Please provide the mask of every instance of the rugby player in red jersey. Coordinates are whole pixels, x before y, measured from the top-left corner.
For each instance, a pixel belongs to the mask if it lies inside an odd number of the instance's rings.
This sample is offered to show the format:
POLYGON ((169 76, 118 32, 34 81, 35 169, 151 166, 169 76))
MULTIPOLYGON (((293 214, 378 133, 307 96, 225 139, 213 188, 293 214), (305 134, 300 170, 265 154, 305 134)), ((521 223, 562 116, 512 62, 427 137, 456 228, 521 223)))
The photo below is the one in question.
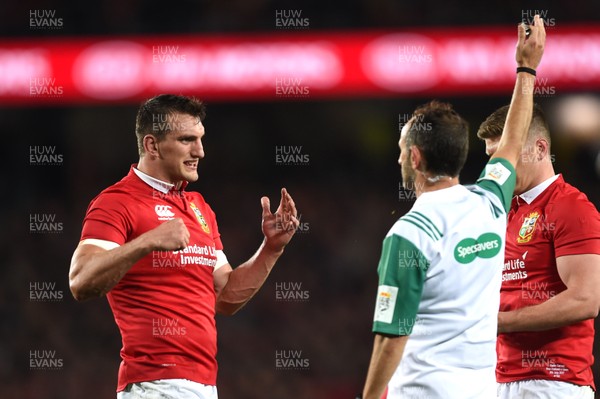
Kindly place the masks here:
MULTIPOLYGON (((501 302, 498 320, 497 362, 498 399, 539 398, 593 398, 595 386, 591 367, 593 363, 594 318, 598 315, 600 304, 600 219, 598 211, 582 192, 565 182, 562 175, 555 173, 552 162, 549 129, 542 109, 535 105, 528 134, 528 138, 516 167, 517 179, 507 226, 505 258, 501 290, 501 302)), ((494 154, 506 120, 508 105, 497 110, 484 121, 478 130, 478 137, 485 140, 487 155, 494 154)))
POLYGON ((269 198, 261 197, 263 242, 256 253, 246 262, 234 269, 230 266, 224 253, 214 212, 199 193, 185 191, 187 184, 198 179, 197 164, 204 156, 202 141, 205 131, 202 123, 205 113, 203 104, 195 99, 177 95, 160 95, 145 102, 137 112, 136 133, 140 160, 122 180, 106 189, 91 201, 84 219, 81 240, 73 255, 69 275, 70 288, 77 301, 106 295, 122 337, 121 362, 118 379, 117 399, 155 397, 181 399, 217 399, 216 378, 217 374, 215 313, 233 314, 248 302, 262 285, 294 234, 299 223, 293 199, 285 189, 281 189, 281 200, 275 215, 271 212, 269 198))

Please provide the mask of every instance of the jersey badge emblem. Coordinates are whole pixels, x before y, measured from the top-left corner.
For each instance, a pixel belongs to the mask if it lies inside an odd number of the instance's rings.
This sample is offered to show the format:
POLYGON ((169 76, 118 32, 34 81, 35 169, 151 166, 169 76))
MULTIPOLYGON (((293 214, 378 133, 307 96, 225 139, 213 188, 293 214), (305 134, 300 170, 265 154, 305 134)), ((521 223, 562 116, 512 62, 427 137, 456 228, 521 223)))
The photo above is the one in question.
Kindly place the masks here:
POLYGON ((510 170, 501 163, 495 163, 493 164, 487 164, 485 168, 485 175, 479 180, 489 180, 496 181, 500 185, 504 185, 507 180, 511 174, 510 170))
POLYGON ((535 226, 537 221, 541 214, 537 211, 535 211, 530 213, 525 217, 517 238, 517 243, 521 244, 530 242, 533 236, 535 230, 535 226))
POLYGON ((398 291, 397 287, 382 285, 378 286, 377 300, 374 321, 379 322, 388 323, 388 324, 392 323, 398 291))
POLYGON ((208 234, 210 233, 210 230, 208 225, 204 217, 198 208, 194 203, 190 203, 190 207, 193 211, 196 217, 204 232, 208 234))

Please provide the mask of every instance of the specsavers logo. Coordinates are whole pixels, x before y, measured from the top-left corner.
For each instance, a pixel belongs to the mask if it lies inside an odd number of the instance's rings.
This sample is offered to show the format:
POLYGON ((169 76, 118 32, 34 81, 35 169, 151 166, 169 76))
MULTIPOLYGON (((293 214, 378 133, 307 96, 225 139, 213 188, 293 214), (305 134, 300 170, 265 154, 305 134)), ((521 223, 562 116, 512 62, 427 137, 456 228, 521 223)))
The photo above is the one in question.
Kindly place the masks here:
POLYGON ((497 255, 500 251, 502 240, 496 233, 484 233, 478 239, 466 238, 460 241, 455 248, 454 253, 454 257, 459 263, 466 264, 470 263, 477 257, 488 259, 497 255))

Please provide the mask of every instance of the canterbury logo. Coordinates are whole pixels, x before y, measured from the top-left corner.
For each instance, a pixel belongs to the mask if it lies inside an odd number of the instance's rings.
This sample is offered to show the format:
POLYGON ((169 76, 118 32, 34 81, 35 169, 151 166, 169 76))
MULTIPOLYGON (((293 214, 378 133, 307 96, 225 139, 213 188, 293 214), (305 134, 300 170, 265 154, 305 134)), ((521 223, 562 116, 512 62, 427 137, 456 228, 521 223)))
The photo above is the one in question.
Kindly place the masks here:
POLYGON ((171 207, 166 205, 156 205, 155 208, 154 208, 159 220, 171 220, 176 215, 170 211, 171 207))

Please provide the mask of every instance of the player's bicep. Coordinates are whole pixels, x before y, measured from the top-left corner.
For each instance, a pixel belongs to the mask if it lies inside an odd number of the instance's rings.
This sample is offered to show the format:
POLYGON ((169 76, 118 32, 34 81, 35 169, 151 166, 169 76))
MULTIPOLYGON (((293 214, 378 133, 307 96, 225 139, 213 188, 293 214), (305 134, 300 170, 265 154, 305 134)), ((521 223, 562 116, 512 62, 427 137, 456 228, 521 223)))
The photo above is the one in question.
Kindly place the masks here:
POLYGON ((567 288, 581 300, 589 303, 589 304, 597 313, 600 308, 600 290, 597 289, 600 285, 600 254, 580 254, 574 255, 563 256, 556 258, 557 269, 560 277, 567 288))
POLYGON ((411 242, 397 235, 393 234, 385 238, 378 270, 379 281, 373 327, 373 332, 395 335, 410 335, 415 323, 426 274, 429 263, 419 249, 411 242))
POLYGON ((117 243, 98 239, 85 239, 80 242, 74 252, 71 260, 69 274, 69 279, 71 283, 83 269, 90 258, 97 254, 113 249, 119 246, 117 243))

